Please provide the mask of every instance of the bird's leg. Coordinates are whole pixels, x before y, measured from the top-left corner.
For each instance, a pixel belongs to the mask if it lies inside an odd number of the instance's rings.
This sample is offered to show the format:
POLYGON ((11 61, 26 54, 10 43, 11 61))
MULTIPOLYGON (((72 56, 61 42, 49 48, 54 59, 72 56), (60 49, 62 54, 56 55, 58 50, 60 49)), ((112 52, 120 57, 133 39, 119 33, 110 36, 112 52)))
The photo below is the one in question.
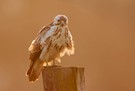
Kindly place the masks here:
POLYGON ((46 62, 45 61, 43 65, 46 69, 46 67, 49 67, 48 61, 47 61, 46 62))
POLYGON ((57 66, 56 61, 58 60, 53 59, 55 60, 52 60, 52 67, 62 67, 58 65, 57 66))
POLYGON ((47 61, 46 64, 47 68, 49 65, 47 61))
POLYGON ((47 60, 46 62, 46 67, 50 66, 49 65, 49 62, 47 60))
POLYGON ((55 60, 52 60, 52 66, 53 66, 57 65, 55 64, 55 60))
POLYGON ((56 63, 54 62, 57 60, 53 59, 55 60, 52 60, 52 67, 57 67, 56 63))

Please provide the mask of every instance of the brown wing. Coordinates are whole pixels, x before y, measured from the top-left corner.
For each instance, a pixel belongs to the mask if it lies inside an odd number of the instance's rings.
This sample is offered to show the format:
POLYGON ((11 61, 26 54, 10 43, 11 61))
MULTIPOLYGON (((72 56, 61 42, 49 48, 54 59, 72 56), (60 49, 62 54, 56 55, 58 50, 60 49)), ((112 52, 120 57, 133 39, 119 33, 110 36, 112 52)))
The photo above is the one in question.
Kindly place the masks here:
POLYGON ((34 39, 29 48, 30 54, 30 58, 28 58, 32 61, 36 60, 39 56, 42 50, 41 38, 43 35, 48 29, 45 27, 43 27, 40 31, 35 39, 35 41, 34 39))
POLYGON ((67 40, 66 44, 68 49, 71 50, 74 48, 74 44, 72 38, 72 36, 69 30, 67 29, 66 28, 65 38, 66 36, 67 40))
POLYGON ((42 48, 41 39, 44 34, 49 30, 52 23, 50 24, 49 25, 45 27, 45 26, 39 31, 36 38, 35 37, 35 41, 34 39, 29 48, 30 54, 30 58, 28 58, 32 61, 35 61, 40 55, 41 51, 42 53, 42 48))
POLYGON ((66 43, 67 51, 65 52, 69 55, 70 55, 74 54, 74 44, 71 33, 70 32, 67 27, 65 34, 66 40, 67 38, 66 43))
POLYGON ((41 43, 41 39, 46 32, 50 29, 50 25, 46 27, 43 27, 39 32, 36 38, 35 37, 35 41, 34 39, 29 48, 30 54, 30 59, 29 57, 30 61, 30 66, 27 72, 27 76, 29 77, 29 81, 35 81, 38 77, 42 69, 43 63, 43 61, 40 61, 39 57, 42 51, 42 47, 43 48, 41 43))

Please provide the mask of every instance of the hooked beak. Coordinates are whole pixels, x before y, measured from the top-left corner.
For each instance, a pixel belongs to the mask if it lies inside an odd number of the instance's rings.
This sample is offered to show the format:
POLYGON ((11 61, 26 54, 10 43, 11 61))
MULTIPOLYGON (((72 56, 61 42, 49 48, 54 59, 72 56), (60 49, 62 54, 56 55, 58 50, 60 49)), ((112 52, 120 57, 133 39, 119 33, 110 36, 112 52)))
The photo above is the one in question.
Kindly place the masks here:
POLYGON ((62 21, 57 23, 54 25, 59 25, 64 26, 66 24, 64 23, 66 22, 62 21))

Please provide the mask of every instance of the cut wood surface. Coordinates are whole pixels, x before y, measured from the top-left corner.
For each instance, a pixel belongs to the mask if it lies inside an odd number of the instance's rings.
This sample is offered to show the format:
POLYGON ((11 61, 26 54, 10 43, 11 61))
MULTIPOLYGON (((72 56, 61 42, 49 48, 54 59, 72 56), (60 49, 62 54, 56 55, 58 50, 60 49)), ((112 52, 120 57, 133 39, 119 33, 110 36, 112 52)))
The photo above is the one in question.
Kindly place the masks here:
POLYGON ((44 91, 84 91, 85 88, 84 84, 85 86, 84 70, 84 68, 82 67, 45 67, 42 72, 43 80, 44 91))

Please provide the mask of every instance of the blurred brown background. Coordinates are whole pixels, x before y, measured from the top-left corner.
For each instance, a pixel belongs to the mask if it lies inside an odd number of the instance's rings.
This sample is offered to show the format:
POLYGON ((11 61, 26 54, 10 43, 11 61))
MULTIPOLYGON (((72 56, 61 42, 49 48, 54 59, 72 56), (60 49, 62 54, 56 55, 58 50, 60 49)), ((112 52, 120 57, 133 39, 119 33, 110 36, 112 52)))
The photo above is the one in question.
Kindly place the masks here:
POLYGON ((25 73, 29 65, 29 53, 27 49, 41 27, 51 22, 56 15, 60 14, 64 14, 68 16, 69 20, 69 27, 72 34, 74 38, 76 51, 74 56, 69 56, 71 57, 66 56, 62 58, 62 66, 85 66, 86 91, 135 91, 135 0, 47 0, 0 0, 0 91, 43 91, 42 80, 41 76, 37 82, 33 84, 29 83, 25 73))

